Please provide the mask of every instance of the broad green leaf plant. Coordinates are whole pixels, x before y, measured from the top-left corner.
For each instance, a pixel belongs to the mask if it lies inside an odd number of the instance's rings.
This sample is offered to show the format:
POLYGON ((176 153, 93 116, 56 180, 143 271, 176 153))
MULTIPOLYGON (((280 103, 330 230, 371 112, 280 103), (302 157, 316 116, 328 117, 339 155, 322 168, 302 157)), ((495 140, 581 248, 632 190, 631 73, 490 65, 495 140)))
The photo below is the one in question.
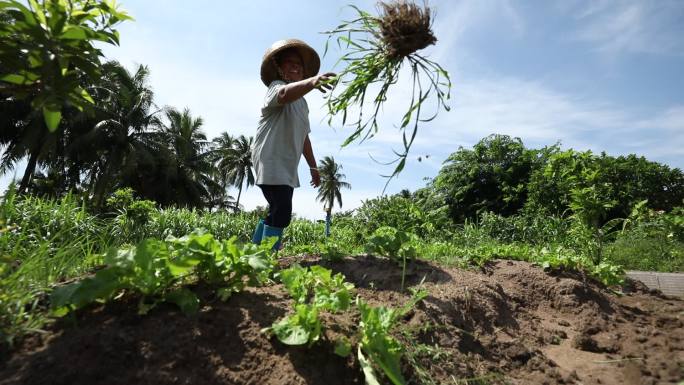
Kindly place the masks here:
POLYGON ((127 13, 119 8, 115 0, 0 0, 0 91, 13 97, 29 99, 34 110, 42 112, 46 126, 52 133, 59 127, 64 106, 70 105, 81 110, 94 102, 87 90, 82 88, 83 78, 95 80, 99 76, 102 51, 93 44, 97 42, 119 45, 119 35, 115 26, 124 21, 132 19, 127 13))
POLYGON ((52 292, 51 305, 55 315, 61 316, 95 302, 108 301, 124 290, 140 294, 138 312, 143 315, 160 302, 174 303, 185 313, 195 313, 199 307, 199 300, 193 292, 182 286, 189 281, 199 279, 216 287, 220 297, 225 300, 233 293, 242 290, 246 284, 259 285, 265 282, 275 266, 275 260, 270 251, 271 245, 257 246, 252 244, 238 245, 235 237, 224 241, 217 240, 210 234, 195 232, 179 239, 171 237, 165 241, 150 239, 143 241, 136 246, 113 249, 105 255, 104 260, 107 266, 92 276, 71 284, 59 287, 52 292))
POLYGON ((320 311, 338 312, 347 310, 350 305, 354 288, 353 284, 346 282, 343 275, 339 273, 334 275, 331 271, 320 266, 312 266, 308 268, 304 268, 299 265, 295 265, 278 273, 279 278, 294 301, 294 313, 274 323, 271 328, 263 329, 267 332, 271 332, 283 343, 289 345, 296 345, 311 344, 317 341, 321 335, 322 325, 319 317, 320 311))
POLYGON ((375 369, 380 369, 393 385, 405 385, 406 381, 401 371, 401 358, 405 349, 401 342, 392 336, 391 332, 400 319, 428 295, 425 289, 411 289, 412 297, 402 308, 375 307, 370 306, 359 297, 352 303, 351 298, 354 288, 353 284, 346 282, 344 276, 340 273, 333 275, 331 270, 316 265, 306 268, 296 264, 289 268, 281 271, 277 275, 294 302, 294 312, 287 316, 273 323, 271 327, 261 330, 276 335, 279 341, 287 345, 311 345, 320 339, 323 328, 319 315, 324 311, 335 313, 351 310, 358 310, 360 317, 355 337, 341 335, 335 342, 335 354, 346 358, 353 350, 352 341, 358 341, 357 356, 362 368, 367 384, 380 384, 375 369))
POLYGON ((366 250, 368 253, 386 256, 393 260, 402 264, 402 274, 401 289, 403 290, 405 282, 405 276, 407 260, 417 258, 417 252, 415 245, 419 239, 413 234, 399 230, 393 227, 384 226, 377 229, 372 235, 367 238, 366 250))

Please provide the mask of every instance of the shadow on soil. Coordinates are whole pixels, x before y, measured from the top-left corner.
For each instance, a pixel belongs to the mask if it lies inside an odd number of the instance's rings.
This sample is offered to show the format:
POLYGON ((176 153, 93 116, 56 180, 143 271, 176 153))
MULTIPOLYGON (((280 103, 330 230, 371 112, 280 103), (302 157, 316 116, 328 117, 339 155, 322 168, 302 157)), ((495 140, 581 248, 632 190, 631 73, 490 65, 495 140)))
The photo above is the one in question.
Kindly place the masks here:
MULTIPOLYGON (((304 267, 317 264, 330 269, 336 273, 342 273, 347 280, 359 288, 372 289, 383 291, 401 291, 401 286, 403 269, 402 265, 385 258, 367 255, 348 258, 335 262, 315 260, 304 260, 300 262, 304 267)), ((452 280, 451 275, 442 269, 422 260, 408 260, 406 266, 404 287, 409 287, 417 285, 423 282, 435 283, 435 284, 448 282, 452 280)))

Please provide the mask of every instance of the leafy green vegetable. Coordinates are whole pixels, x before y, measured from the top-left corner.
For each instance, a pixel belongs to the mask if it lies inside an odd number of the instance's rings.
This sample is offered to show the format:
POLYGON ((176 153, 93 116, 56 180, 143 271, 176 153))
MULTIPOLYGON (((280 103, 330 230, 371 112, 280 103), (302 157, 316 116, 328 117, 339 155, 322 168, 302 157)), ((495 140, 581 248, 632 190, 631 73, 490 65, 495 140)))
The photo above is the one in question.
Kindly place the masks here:
POLYGON ((60 316, 99 300, 107 301, 119 291, 126 289, 141 294, 138 311, 143 315, 161 301, 165 301, 177 304, 185 313, 193 313, 198 310, 199 300, 190 290, 177 286, 181 284, 189 277, 195 275, 211 284, 223 286, 219 289, 219 296, 225 300, 233 293, 244 289, 245 282, 257 285, 266 281, 276 263, 266 247, 251 245, 238 246, 235 238, 225 241, 218 241, 210 234, 196 232, 181 238, 170 237, 165 241, 148 239, 141 242, 136 246, 110 250, 103 258, 108 267, 97 272, 94 277, 86 278, 78 282, 58 288, 52 294, 52 306, 55 315, 60 316))
POLYGON ((296 263, 295 265, 280 272, 279 276, 291 297, 299 304, 311 302, 318 308, 335 312, 345 310, 349 307, 351 300, 351 292, 354 287, 351 283, 345 282, 343 274, 338 273, 333 276, 331 271, 320 266, 312 266, 306 270, 296 263))
POLYGON ((402 265, 402 276, 401 287, 403 291, 405 281, 406 263, 408 259, 414 259, 417 254, 416 249, 414 245, 417 241, 417 237, 413 234, 398 230, 392 227, 384 226, 377 229, 367 240, 366 251, 370 253, 385 255, 396 261, 400 261, 402 265))
POLYGON ((276 322, 270 329, 282 343, 289 345, 302 345, 307 343, 311 344, 315 342, 319 339, 322 327, 321 322, 318 317, 319 309, 316 305, 300 304, 295 305, 295 313, 276 322))
POLYGON ((322 326, 318 316, 321 311, 326 310, 332 312, 344 311, 349 308, 351 300, 351 292, 354 288, 353 284, 345 282, 343 274, 338 273, 333 276, 331 271, 320 266, 312 266, 308 268, 304 268, 296 264, 291 267, 280 272, 278 276, 295 303, 295 313, 275 322, 271 328, 264 329, 264 331, 272 331, 281 342, 290 345, 301 345, 307 343, 311 344, 318 340, 322 326))
MULTIPOLYGON (((404 385, 406 382, 401 372, 400 365, 401 355, 403 351, 401 343, 390 335, 390 330, 394 325, 398 318, 399 314, 395 309, 383 307, 370 307, 360 299, 357 299, 357 305, 361 315, 361 319, 359 324, 361 333, 360 350, 367 354, 369 359, 379 367, 393 384, 398 385, 404 385)), ((367 372, 366 367, 363 372, 367 372)), ((362 356, 359 356, 360 361, 362 356)))
POLYGON ((180 288, 176 290, 172 291, 165 294, 164 299, 168 302, 176 304, 184 313, 189 314, 193 314, 198 312, 200 303, 198 298, 193 292, 186 288, 180 288))
POLYGON ((362 351, 360 344, 357 350, 357 356, 363 372, 364 373, 365 381, 366 385, 381 385, 376 376, 375 372, 371 363, 365 356, 362 351))

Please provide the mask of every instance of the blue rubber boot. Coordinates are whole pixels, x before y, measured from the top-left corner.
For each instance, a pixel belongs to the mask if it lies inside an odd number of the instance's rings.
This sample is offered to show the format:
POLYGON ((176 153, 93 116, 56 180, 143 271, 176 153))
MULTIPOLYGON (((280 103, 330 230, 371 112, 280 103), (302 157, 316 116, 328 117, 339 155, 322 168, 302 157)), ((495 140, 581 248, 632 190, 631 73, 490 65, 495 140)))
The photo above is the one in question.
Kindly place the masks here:
POLYGON ((252 239, 252 243, 255 244, 259 245, 261 242, 263 237, 264 229, 264 220, 260 219, 253 234, 252 239))
POLYGON ((282 228, 266 225, 264 223, 263 238, 264 239, 271 237, 277 237, 277 241, 276 242, 273 246, 272 250, 276 251, 280 249, 283 230, 285 230, 282 228))

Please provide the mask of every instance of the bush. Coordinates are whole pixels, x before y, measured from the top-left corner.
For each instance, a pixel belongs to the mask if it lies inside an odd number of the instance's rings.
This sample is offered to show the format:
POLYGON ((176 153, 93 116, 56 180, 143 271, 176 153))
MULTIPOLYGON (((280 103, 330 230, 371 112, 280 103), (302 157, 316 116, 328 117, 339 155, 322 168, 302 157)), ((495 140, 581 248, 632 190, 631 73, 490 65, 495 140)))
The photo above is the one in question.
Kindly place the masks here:
POLYGON ((684 207, 675 208, 671 213, 646 209, 645 204, 637 206, 626 222, 624 229, 619 233, 615 242, 607 246, 605 253, 606 258, 616 263, 621 264, 627 269, 652 271, 673 272, 684 271, 684 207))
POLYGON ((406 197, 399 195, 393 196, 385 196, 364 201, 361 207, 357 209, 355 218, 361 222, 365 234, 371 234, 377 229, 384 226, 393 227, 402 231, 413 233, 423 238, 430 237, 439 232, 452 225, 447 215, 447 208, 444 206, 429 210, 422 208, 410 197, 406 197))
POLYGON ((519 138, 512 138, 506 135, 491 135, 479 141, 472 149, 460 148, 448 157, 433 184, 436 191, 444 196, 449 208, 449 214, 455 223, 462 223, 466 220, 476 220, 480 213, 488 211, 507 216, 519 213, 527 199, 527 185, 531 172, 537 165, 539 158, 536 151, 526 149, 519 138))

